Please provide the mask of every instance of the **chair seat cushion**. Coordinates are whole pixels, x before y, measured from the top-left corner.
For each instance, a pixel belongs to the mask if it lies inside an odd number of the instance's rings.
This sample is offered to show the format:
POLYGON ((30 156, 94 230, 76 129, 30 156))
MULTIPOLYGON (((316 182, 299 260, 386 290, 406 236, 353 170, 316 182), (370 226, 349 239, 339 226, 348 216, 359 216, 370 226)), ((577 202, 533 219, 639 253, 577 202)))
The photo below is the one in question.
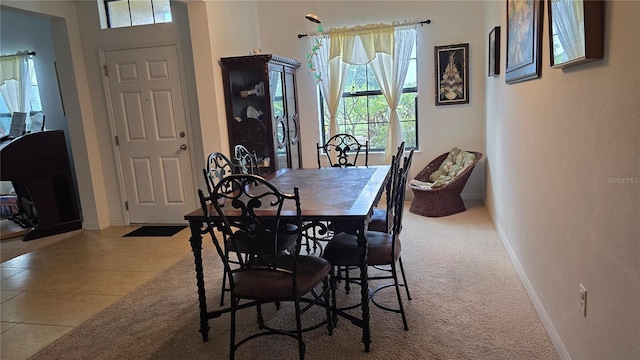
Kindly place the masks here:
POLYGON ((423 181, 424 179, 414 179, 410 181, 410 188, 417 190, 429 190, 443 186, 453 180, 465 170, 476 159, 476 155, 470 152, 465 151, 458 148, 454 147, 448 154, 445 160, 440 164, 439 168, 429 175, 428 181, 423 181))
POLYGON ((387 212, 385 209, 381 209, 375 208, 373 211, 370 221, 368 225, 368 231, 377 231, 386 233, 388 230, 387 212))
MULTIPOLYGON (((340 233, 335 235, 333 239, 326 244, 323 256, 332 264, 338 266, 355 266, 359 265, 358 257, 357 236, 344 233, 340 233)), ((399 258, 401 247, 400 240, 396 241, 395 254, 392 253, 392 246, 394 239, 393 235, 386 233, 375 231, 367 231, 368 250, 367 265, 384 265, 393 263, 399 258)))
MULTIPOLYGON (((276 258, 279 270, 269 270, 262 268, 250 269, 245 271, 237 272, 233 275, 234 283, 234 291, 236 296, 244 298, 259 299, 290 299, 294 297, 292 285, 292 276, 290 271, 293 267, 293 256, 285 255, 276 258)), ((325 259, 315 256, 306 256, 300 255, 298 259, 298 267, 296 280, 298 295, 304 295, 319 284, 329 273, 332 265, 325 259)))

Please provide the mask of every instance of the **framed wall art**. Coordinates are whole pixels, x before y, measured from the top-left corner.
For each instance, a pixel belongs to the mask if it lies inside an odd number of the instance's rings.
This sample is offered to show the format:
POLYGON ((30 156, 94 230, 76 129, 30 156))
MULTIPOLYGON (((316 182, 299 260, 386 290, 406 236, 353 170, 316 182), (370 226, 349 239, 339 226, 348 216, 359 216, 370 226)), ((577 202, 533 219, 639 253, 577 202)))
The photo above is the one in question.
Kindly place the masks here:
POLYGON ((469 43, 452 45, 442 46, 435 46, 434 50, 435 54, 435 70, 436 74, 435 95, 435 106, 443 105, 464 104, 469 103, 469 88, 468 84, 469 76, 468 72, 469 52, 469 43))
POLYGON ((552 68, 562 68, 580 64, 594 60, 603 58, 604 48, 604 1, 594 0, 547 0, 549 19, 549 25, 550 63, 552 68))
POLYGON ((495 26, 489 34, 488 51, 488 76, 493 76, 500 73, 500 26, 495 26))
POLYGON ((507 0, 507 48, 505 79, 506 83, 511 84, 541 77, 541 58, 542 36, 543 14, 544 9, 543 0, 507 0))

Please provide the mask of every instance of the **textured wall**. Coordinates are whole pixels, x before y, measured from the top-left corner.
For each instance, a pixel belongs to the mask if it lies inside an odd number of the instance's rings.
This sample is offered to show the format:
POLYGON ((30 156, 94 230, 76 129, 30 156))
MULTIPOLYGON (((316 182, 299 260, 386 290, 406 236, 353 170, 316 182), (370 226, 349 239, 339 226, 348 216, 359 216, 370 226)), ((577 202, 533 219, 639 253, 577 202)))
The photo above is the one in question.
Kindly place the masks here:
MULTIPOLYGON (((487 105, 487 204, 499 231, 548 327, 553 328, 560 354, 574 359, 640 359, 640 72, 637 65, 640 54, 640 2, 613 1, 606 4, 605 52, 604 59, 562 70, 550 68, 548 32, 546 8, 542 52, 542 78, 512 85, 505 85, 503 74, 486 82, 487 105), (588 294, 586 319, 579 311, 578 300, 580 282, 586 287, 588 294)), ((487 32, 496 24, 505 29, 506 8, 502 2, 490 2, 486 12, 487 32)), ((503 30, 502 63, 504 68, 506 38, 503 30)))

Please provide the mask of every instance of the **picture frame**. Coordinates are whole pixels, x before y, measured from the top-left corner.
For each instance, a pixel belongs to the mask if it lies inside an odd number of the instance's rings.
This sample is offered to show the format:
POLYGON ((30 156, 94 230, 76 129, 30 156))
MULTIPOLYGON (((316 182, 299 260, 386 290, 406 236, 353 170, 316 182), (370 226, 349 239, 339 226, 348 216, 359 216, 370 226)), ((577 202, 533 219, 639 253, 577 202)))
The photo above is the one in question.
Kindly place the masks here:
POLYGON ((464 104, 469 103, 469 43, 464 43, 455 45, 435 46, 434 48, 436 80, 435 81, 435 106, 446 105, 464 104))
POLYGON ((580 64, 603 58, 604 52, 604 1, 596 0, 547 0, 549 19, 550 64, 552 68, 563 68, 580 64))
POLYGON ((505 81, 507 84, 511 84, 538 78, 541 76, 541 59, 542 37, 543 18, 544 4, 543 0, 507 0, 507 28, 506 32, 507 52, 506 60, 505 81))
POLYGON ((489 34, 488 51, 488 76, 494 76, 500 73, 500 26, 496 26, 491 30, 489 34))

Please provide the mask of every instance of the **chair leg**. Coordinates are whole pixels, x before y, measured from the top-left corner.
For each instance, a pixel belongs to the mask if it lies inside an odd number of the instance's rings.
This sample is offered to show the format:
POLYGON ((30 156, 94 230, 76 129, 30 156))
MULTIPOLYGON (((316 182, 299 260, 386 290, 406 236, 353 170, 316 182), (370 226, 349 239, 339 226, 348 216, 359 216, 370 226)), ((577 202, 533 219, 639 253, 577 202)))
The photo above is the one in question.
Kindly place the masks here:
POLYGON ((401 314, 404 327, 404 330, 408 330, 408 325, 403 306, 403 304, 400 292, 400 286, 398 280, 397 271, 395 263, 391 264, 392 270, 392 275, 395 287, 397 297, 398 301, 399 309, 400 314, 401 314))
POLYGON ((350 271, 349 266, 345 266, 344 268, 345 276, 345 290, 348 295, 350 292, 350 271))
POLYGON ((401 257, 399 257, 398 261, 399 263, 404 285, 408 300, 412 300, 411 296, 410 295, 408 284, 406 278, 405 273, 402 262, 401 257))
POLYGON ((330 278, 331 304, 331 308, 333 327, 337 326, 338 318, 336 311, 337 307, 336 293, 337 283, 335 267, 333 265, 331 268, 330 278))
POLYGON ((238 300, 232 298, 231 302, 230 319, 231 326, 230 333, 230 360, 235 360, 235 354, 236 346, 235 342, 236 332, 236 313, 238 302, 238 300))
POLYGON ((305 346, 302 335, 301 311, 300 306, 300 301, 297 297, 294 303, 295 307, 295 311, 297 331, 297 336, 299 351, 299 358, 300 360, 304 360, 305 352, 305 346))
POLYGON ((220 306, 223 306, 224 304, 224 298, 226 290, 226 278, 227 274, 226 272, 226 268, 223 267, 222 284, 220 300, 220 306))
POLYGON ((328 332, 330 336, 332 335, 333 327, 332 310, 330 309, 332 309, 330 305, 330 285, 329 281, 325 279, 323 282, 324 301, 326 309, 327 321, 327 326, 328 332))
POLYGON ((260 330, 263 330, 264 328, 264 322, 261 309, 261 303, 258 302, 256 305, 257 317, 258 326, 260 330))

